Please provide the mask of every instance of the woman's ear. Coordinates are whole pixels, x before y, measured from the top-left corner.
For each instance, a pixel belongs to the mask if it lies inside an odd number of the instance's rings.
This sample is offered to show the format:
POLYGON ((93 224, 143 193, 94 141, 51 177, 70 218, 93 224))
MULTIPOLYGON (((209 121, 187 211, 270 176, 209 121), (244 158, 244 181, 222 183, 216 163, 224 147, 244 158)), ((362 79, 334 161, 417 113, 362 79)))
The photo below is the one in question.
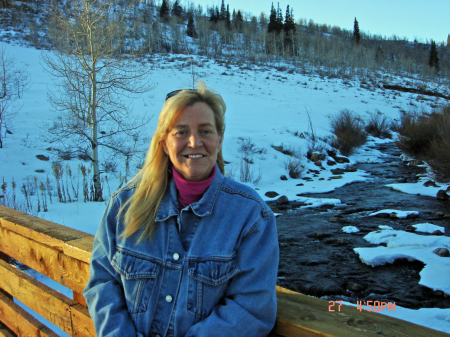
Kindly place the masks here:
POLYGON ((164 140, 161 142, 165 153, 168 155, 169 155, 168 146, 167 148, 166 141, 164 140))

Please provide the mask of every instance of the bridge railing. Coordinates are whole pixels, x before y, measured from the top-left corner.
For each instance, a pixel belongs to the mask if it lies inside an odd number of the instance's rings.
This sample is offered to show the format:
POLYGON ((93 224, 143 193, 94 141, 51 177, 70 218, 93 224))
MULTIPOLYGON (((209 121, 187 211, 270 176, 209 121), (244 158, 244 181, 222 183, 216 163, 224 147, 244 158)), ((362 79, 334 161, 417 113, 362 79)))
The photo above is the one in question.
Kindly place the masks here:
MULTIPOLYGON (((70 336, 89 337, 95 336, 94 326, 88 312, 82 292, 89 278, 89 264, 93 241, 92 235, 45 220, 6 207, 0 205, 0 336, 41 336, 54 337, 58 335, 31 315, 14 301, 19 301, 24 305, 57 326, 70 336), (14 266, 13 259, 18 261, 72 290, 73 298, 68 297, 44 284, 14 266)), ((276 324, 270 336, 274 337, 285 336, 343 336, 347 337, 358 336, 424 336, 450 337, 449 334, 430 329, 401 320, 372 312, 360 311, 355 307, 337 304, 333 305, 328 301, 293 292, 277 286, 278 308, 276 324)))

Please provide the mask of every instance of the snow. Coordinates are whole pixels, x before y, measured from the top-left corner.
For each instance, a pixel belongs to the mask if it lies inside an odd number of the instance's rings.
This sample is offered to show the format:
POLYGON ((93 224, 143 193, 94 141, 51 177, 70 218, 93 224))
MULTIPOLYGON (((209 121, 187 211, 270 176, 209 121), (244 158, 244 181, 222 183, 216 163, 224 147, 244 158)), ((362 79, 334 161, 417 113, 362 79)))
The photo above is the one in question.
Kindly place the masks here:
POLYGON ((382 210, 369 214, 369 216, 375 216, 379 214, 386 214, 395 215, 396 217, 401 219, 406 218, 410 215, 417 215, 420 213, 416 211, 404 211, 389 209, 385 209, 383 210, 382 210))
MULTIPOLYGON (((301 195, 308 193, 326 193, 350 183, 372 179, 366 172, 360 171, 334 176, 330 170, 334 168, 345 168, 359 162, 383 162, 383 153, 369 148, 376 143, 392 141, 372 138, 351 157, 348 164, 327 165, 327 158, 323 162, 323 171, 303 156, 312 148, 327 148, 327 144, 319 140, 330 135, 330 117, 344 109, 357 112, 364 118, 377 109, 389 118, 398 118, 400 109, 407 110, 417 95, 405 93, 395 94, 375 87, 371 90, 361 88, 356 80, 329 79, 295 73, 290 74, 267 67, 241 68, 232 64, 227 68, 203 57, 193 56, 199 65, 194 66, 195 76, 220 93, 227 104, 226 129, 223 145, 224 159, 229 162, 225 169, 229 176, 239 181, 243 154, 241 149, 243 141, 250 141, 260 150, 247 154, 252 158, 251 173, 254 179, 246 184, 256 189, 264 200, 275 200, 264 195, 270 190, 294 200, 305 202, 305 207, 319 207, 325 205, 339 205, 341 200, 328 198, 312 198, 301 195), (273 146, 287 147, 301 154, 299 159, 304 167, 301 177, 309 180, 289 178, 285 163, 290 157, 276 150, 273 146), (300 138, 293 133, 314 134, 316 143, 309 137, 300 138), (288 180, 279 179, 284 174, 288 180)), ((46 149, 50 146, 41 140, 42 126, 56 115, 47 100, 47 92, 55 86, 39 60, 41 51, 0 42, 0 49, 4 48, 21 65, 27 65, 32 84, 21 101, 22 109, 8 127, 12 134, 7 134, 0 152, 0 176, 7 184, 6 199, 12 202, 12 179, 17 183, 15 194, 17 204, 24 209, 24 198, 21 192, 22 184, 33 184, 33 178, 45 182, 48 178, 52 186, 56 185, 50 164, 58 159, 46 149), (35 157, 40 154, 50 157, 49 161, 41 161, 35 157)), ((417 233, 410 233, 382 225, 379 230, 364 236, 369 243, 387 246, 354 248, 362 262, 372 266, 390 263, 399 258, 421 261, 426 265, 420 274, 421 285, 450 294, 450 258, 439 257, 432 252, 437 248, 450 248, 450 237, 419 233, 431 233, 440 228, 431 224, 416 225, 417 233)), ((191 67, 185 65, 188 58, 183 55, 171 55, 172 62, 165 56, 156 56, 151 59, 151 76, 155 84, 154 90, 131 102, 134 111, 146 112, 153 116, 148 128, 148 137, 152 136, 166 93, 176 89, 192 87, 191 67)), ((48 212, 37 212, 36 197, 32 196, 33 206, 32 214, 94 235, 106 203, 83 202, 82 198, 70 203, 60 203, 53 194, 51 203, 48 199, 48 212)), ((450 309, 431 308, 412 310, 396 306, 396 311, 387 313, 392 316, 450 333, 450 309)), ((436 196, 437 191, 449 187, 424 187, 423 182, 429 178, 423 177, 418 184, 389 184, 391 188, 406 193, 436 196)), ((119 187, 119 173, 123 175, 124 167, 118 160, 118 172, 104 174, 109 178, 103 194, 106 198, 119 187)), ((72 160, 61 163, 71 167, 73 178, 64 177, 66 182, 76 186, 83 179, 77 168, 81 161, 72 160)), ((395 212, 400 219, 418 211, 397 209, 374 212, 373 216, 380 212, 395 212)), ((358 228, 349 226, 341 229, 346 232, 357 232, 358 228)), ((427 104, 442 104, 445 100, 437 98, 427 104)))
POLYGON ((346 226, 342 228, 343 232, 348 233, 354 233, 359 232, 359 229, 357 227, 353 226, 346 226))

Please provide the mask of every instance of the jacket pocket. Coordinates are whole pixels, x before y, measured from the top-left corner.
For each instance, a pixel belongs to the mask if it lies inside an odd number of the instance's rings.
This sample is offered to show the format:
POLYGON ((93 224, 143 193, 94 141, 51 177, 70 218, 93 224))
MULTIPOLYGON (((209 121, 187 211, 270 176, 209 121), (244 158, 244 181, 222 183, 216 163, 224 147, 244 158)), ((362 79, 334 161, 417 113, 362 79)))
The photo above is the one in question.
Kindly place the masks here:
POLYGON ((234 259, 226 260, 209 259, 207 260, 193 260, 189 261, 188 270, 189 277, 187 306, 188 310, 202 317, 206 317, 210 315, 215 306, 219 304, 223 301, 230 279, 238 273, 239 269, 234 259))
POLYGON ((151 297, 155 282, 157 276, 160 268, 159 264, 153 261, 147 260, 124 251, 119 250, 115 252, 112 261, 112 265, 116 271, 120 274, 128 309, 131 314, 141 313, 146 311, 151 297))

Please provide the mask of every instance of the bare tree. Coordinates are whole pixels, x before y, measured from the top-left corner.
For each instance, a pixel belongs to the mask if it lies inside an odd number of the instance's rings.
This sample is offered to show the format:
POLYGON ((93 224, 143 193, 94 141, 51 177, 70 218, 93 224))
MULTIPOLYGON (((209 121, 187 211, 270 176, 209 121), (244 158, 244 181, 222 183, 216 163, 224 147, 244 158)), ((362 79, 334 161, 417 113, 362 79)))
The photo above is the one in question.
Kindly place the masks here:
POLYGON ((132 42, 126 40, 128 30, 127 16, 132 4, 127 7, 119 7, 114 0, 75 0, 63 4, 56 1, 53 8, 50 31, 56 50, 43 54, 42 59, 47 71, 54 77, 57 88, 49 93, 49 100, 52 106, 59 114, 53 121, 45 126, 44 140, 62 145, 72 155, 77 155, 92 161, 93 173, 94 201, 103 201, 100 173, 99 146, 104 151, 112 151, 114 155, 124 155, 127 165, 144 133, 143 128, 151 119, 144 114, 138 115, 132 113, 130 104, 131 98, 148 91, 152 86, 148 79, 149 68, 136 61, 130 53, 132 42))
POLYGON ((5 49, 1 49, 0 52, 0 148, 3 148, 3 141, 4 135, 3 135, 12 119, 21 108, 16 104, 17 100, 21 98, 24 90, 28 88, 29 82, 29 75, 25 67, 21 68, 18 67, 15 60, 7 54, 5 49))

